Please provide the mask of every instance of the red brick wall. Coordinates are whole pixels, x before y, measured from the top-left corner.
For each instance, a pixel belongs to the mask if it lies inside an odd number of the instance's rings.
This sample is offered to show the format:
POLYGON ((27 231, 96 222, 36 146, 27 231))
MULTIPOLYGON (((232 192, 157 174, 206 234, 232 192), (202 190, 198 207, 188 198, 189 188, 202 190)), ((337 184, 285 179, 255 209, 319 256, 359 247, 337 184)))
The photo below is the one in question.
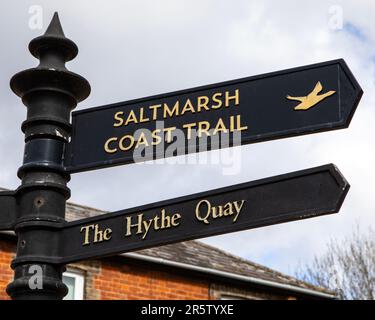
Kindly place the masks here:
MULTIPOLYGON (((85 299, 93 300, 97 299, 104 300, 115 300, 119 299, 128 300, 132 299, 156 300, 163 299, 167 300, 180 299, 186 300, 207 299, 220 299, 221 295, 236 296, 249 299, 257 298, 266 299, 284 299, 289 297, 282 295, 278 295, 257 290, 248 287, 244 288, 239 287, 229 284, 225 285, 213 282, 165 268, 145 264, 139 261, 130 262, 120 258, 106 258, 101 260, 96 260, 86 261, 68 266, 68 269, 76 270, 85 274, 85 299)), ((10 268, 10 263, 14 255, 15 249, 15 242, 0 237, 0 300, 9 299, 5 291, 7 284, 12 280, 13 272, 10 268)))
POLYGON ((0 240, 0 300, 9 299, 9 298, 5 291, 6 287, 13 277, 13 272, 10 267, 10 263, 14 256, 15 248, 15 244, 8 242, 0 240))
POLYGON ((94 282, 94 287, 99 293, 101 299, 153 299, 157 300, 162 299, 170 300, 175 299, 186 299, 190 300, 199 299, 209 299, 209 283, 206 281, 180 276, 162 271, 158 271, 144 267, 119 264, 105 261, 102 265, 101 273, 96 276, 94 282))
MULTIPOLYGON (((171 272, 155 270, 155 268, 143 266, 141 264, 125 264, 124 260, 114 259, 105 259, 101 261, 89 261, 74 265, 72 267, 85 272, 85 299, 100 299, 104 300, 109 299, 113 300, 118 299, 145 299, 149 300, 154 299, 164 299, 168 300, 175 299, 209 299, 209 283, 199 279, 173 274, 171 272)), ((13 272, 10 268, 10 263, 14 255, 15 249, 15 244, 9 240, 0 239, 0 300, 9 299, 5 291, 7 284, 12 280, 13 272)))

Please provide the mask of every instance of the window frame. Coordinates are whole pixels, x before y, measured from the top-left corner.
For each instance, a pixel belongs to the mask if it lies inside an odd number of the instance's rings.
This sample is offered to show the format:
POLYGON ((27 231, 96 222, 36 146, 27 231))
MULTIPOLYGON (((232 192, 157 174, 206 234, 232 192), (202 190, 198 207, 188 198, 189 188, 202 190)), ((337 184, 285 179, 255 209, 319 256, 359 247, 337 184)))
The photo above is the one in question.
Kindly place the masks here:
POLYGON ((73 278, 74 280, 74 295, 73 300, 84 300, 85 290, 85 276, 83 272, 81 272, 74 270, 68 270, 62 274, 64 275, 62 276, 73 278))

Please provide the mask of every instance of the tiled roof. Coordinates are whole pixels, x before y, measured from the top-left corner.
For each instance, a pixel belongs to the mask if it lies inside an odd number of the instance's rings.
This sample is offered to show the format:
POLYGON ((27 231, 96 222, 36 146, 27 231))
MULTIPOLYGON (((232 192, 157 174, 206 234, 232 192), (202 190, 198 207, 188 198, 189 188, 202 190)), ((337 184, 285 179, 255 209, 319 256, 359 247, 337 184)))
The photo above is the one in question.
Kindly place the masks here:
MULTIPOLYGON (((239 257, 209 245, 203 243, 199 241, 188 241, 179 243, 168 245, 137 251, 137 253, 146 256, 163 259, 175 262, 212 269, 269 281, 330 294, 332 293, 322 288, 300 281, 295 278, 276 271, 261 265, 239 257)), ((71 221, 107 213, 100 210, 71 203, 67 203, 67 207, 66 220, 71 221)))

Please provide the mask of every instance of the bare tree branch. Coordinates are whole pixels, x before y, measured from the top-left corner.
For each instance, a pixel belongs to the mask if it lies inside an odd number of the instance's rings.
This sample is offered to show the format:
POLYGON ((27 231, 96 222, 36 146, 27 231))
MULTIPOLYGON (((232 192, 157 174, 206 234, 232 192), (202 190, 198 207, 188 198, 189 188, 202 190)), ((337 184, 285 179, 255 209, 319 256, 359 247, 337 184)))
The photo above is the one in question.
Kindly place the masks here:
POLYGON ((352 232, 350 236, 340 241, 333 239, 327 244, 326 252, 320 256, 315 256, 311 264, 306 264, 296 269, 295 276, 302 280, 328 289, 337 293, 338 297, 342 299, 371 300, 375 299, 375 234, 371 228, 365 233, 361 234, 358 225, 352 232))

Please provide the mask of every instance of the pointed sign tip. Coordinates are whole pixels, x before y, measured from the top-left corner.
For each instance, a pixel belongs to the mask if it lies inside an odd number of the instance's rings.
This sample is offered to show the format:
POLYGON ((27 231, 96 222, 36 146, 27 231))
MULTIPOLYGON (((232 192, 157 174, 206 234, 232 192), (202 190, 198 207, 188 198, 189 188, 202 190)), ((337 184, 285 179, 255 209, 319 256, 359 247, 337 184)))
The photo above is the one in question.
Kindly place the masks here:
POLYGON ((45 33, 45 35, 51 35, 56 36, 65 37, 61 24, 59 17, 58 12, 54 12, 53 18, 52 19, 45 33))

